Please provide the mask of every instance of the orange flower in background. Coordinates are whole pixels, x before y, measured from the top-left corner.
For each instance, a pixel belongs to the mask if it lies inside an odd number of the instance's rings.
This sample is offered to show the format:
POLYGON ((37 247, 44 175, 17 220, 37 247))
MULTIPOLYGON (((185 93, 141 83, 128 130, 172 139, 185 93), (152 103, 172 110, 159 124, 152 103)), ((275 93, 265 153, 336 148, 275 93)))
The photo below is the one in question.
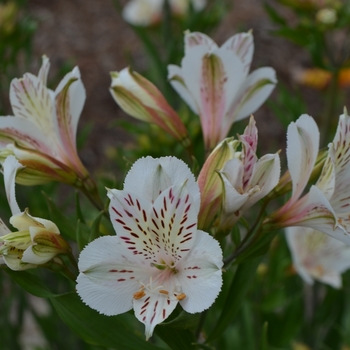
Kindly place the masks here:
MULTIPOLYGON (((311 68, 309 69, 299 70, 294 73, 294 80, 298 83, 315 89, 322 90, 328 86, 331 80, 332 76, 332 72, 323 69, 317 68, 311 68)), ((344 68, 339 71, 338 77, 338 86, 342 88, 346 88, 350 86, 350 68, 344 68)))

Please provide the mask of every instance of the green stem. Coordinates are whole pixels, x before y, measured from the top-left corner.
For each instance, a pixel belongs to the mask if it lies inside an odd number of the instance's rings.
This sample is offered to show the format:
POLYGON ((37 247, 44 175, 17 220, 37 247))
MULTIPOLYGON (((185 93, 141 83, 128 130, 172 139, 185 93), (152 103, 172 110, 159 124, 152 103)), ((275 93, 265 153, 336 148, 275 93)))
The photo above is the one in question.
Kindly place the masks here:
POLYGON ((336 70, 332 75, 329 87, 328 87, 325 104, 324 108, 324 112, 321 119, 321 146, 326 144, 329 142, 329 138, 333 133, 333 127, 332 123, 335 119, 336 115, 337 102, 337 98, 339 93, 338 78, 339 74, 336 70))
POLYGON ((264 214, 268 201, 265 200, 261 208, 258 216, 255 222, 252 227, 248 232, 237 248, 235 252, 234 252, 224 260, 224 267, 226 267, 234 260, 240 255, 248 249, 256 240, 260 235, 261 231, 261 225, 264 219, 264 214))

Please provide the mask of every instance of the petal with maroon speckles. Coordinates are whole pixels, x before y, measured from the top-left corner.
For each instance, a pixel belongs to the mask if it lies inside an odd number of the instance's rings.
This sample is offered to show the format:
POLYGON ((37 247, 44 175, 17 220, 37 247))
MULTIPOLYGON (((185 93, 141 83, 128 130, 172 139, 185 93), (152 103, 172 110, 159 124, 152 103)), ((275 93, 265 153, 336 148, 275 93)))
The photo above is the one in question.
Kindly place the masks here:
POLYGON ((142 283, 148 283, 152 275, 152 271, 150 266, 141 262, 129 252, 124 247, 117 236, 106 236, 96 239, 83 249, 80 255, 78 264, 80 272, 77 281, 77 291, 85 304, 105 315, 115 315, 126 312, 132 308, 133 294, 142 288, 142 283))
POLYGON ((173 266, 187 255, 193 245, 197 228, 197 210, 193 205, 193 200, 187 190, 186 184, 183 185, 170 187, 168 190, 162 192, 155 202, 153 208, 151 224, 150 229, 155 236, 156 244, 159 248, 159 260, 164 260, 169 267, 173 266))
POLYGON ((139 299, 134 299, 133 304, 135 315, 139 321, 145 324, 145 329, 146 341, 150 338, 156 325, 162 322, 170 315, 177 305, 178 301, 174 296, 162 294, 157 291, 149 291, 143 298, 139 299))
POLYGON ((207 309, 213 304, 221 289, 222 283, 222 273, 221 269, 223 265, 222 258, 222 252, 218 242, 206 232, 198 230, 195 241, 190 253, 178 266, 178 273, 176 277, 181 287, 181 292, 187 296, 179 302, 184 310, 190 313, 202 312, 207 309))
POLYGON ((187 188, 194 201, 194 206, 199 208, 200 198, 200 193, 199 188, 194 176, 188 166, 181 160, 174 157, 163 157, 155 159, 149 156, 147 157, 138 159, 133 165, 126 176, 124 183, 124 190, 132 193, 136 193, 145 200, 153 203, 160 194, 163 191, 176 184, 180 184, 187 183, 187 188))
POLYGON ((151 224, 151 216, 150 212, 151 208, 151 204, 142 198, 128 192, 114 189, 108 191, 108 196, 111 200, 109 208, 111 218, 113 226, 118 236, 121 240, 121 243, 129 252, 150 263, 159 263, 156 259, 156 255, 160 248, 155 245, 156 235, 149 228, 151 224))

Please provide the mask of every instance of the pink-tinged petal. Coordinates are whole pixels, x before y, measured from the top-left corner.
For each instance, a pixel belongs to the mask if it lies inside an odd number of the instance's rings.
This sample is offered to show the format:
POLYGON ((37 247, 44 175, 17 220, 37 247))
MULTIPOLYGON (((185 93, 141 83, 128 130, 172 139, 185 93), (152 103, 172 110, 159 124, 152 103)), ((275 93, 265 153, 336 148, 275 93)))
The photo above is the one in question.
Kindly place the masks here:
POLYGON ((288 219, 283 222, 284 227, 291 226, 298 226, 309 227, 319 231, 321 231, 347 244, 350 244, 350 234, 337 219, 337 216, 328 200, 327 199, 319 188, 315 186, 311 186, 309 193, 289 208, 287 215, 288 219))
POLYGON ((247 201, 241 210, 246 210, 273 190, 274 187, 278 184, 280 176, 280 159, 278 154, 267 154, 258 160, 254 167, 253 174, 248 184, 248 188, 253 188, 258 186, 260 190, 252 195, 247 201))
POLYGON ((200 101, 201 111, 200 116, 205 144, 207 149, 213 149, 220 141, 220 129, 226 110, 227 103, 228 103, 225 89, 228 78, 222 59, 218 56, 214 54, 208 54, 203 57, 201 62, 202 68, 200 84, 200 101))
POLYGON ((350 267, 350 246, 319 231, 307 228, 297 227, 287 228, 287 242, 292 253, 294 265, 298 272, 305 281, 311 284, 313 278, 319 281, 330 285, 336 288, 341 288, 341 274, 350 267))
POLYGON ((153 263, 158 264, 157 253, 159 249, 156 245, 156 236, 150 229, 152 217, 150 212, 151 208, 151 204, 140 197, 128 192, 113 189, 108 191, 108 196, 111 200, 110 203, 109 210, 113 226, 121 242, 120 243, 127 251, 136 256, 143 261, 148 261, 149 264, 153 263))
POLYGON ((3 169, 5 188, 7 198, 12 214, 13 215, 17 214, 21 212, 16 199, 15 188, 15 182, 17 171, 24 168, 17 160, 14 156, 10 156, 5 159, 3 165, 3 169))
POLYGON ((140 261, 127 251, 124 247, 117 236, 105 236, 97 239, 86 246, 80 255, 78 264, 80 273, 77 279, 77 291, 83 302, 100 313, 107 315, 115 315, 123 313, 131 309, 132 307, 134 293, 138 292, 144 283, 149 281, 151 274, 148 274, 150 266, 141 264, 140 261))
POLYGON ((82 83, 78 67, 75 67, 72 71, 66 75, 55 90, 56 102, 56 116, 54 120, 56 132, 60 139, 62 147, 65 149, 67 160, 80 167, 80 163, 76 149, 76 133, 79 120, 85 101, 86 96, 85 89, 82 83))
POLYGON ((126 113, 140 120, 155 124, 176 138, 184 143, 188 142, 187 137, 187 131, 179 116, 167 102, 163 95, 155 85, 138 73, 133 71, 129 68, 125 68, 121 72, 111 72, 112 80, 110 91, 113 98, 126 113))
POLYGON ((190 53, 192 48, 198 46, 202 46, 208 53, 213 51, 218 48, 217 44, 208 36, 200 32, 191 32, 187 31, 185 34, 184 40, 185 46, 185 53, 186 55, 190 53))
POLYGON ((194 205, 199 211, 200 199, 200 193, 198 185, 192 173, 187 165, 183 161, 178 159, 175 157, 163 157, 155 159, 149 156, 137 160, 133 165, 126 176, 124 183, 124 190, 128 192, 137 193, 139 196, 152 203, 154 202, 161 192, 174 185, 181 185, 186 182, 188 192, 193 199, 194 205))
POLYGON ((39 78, 27 72, 21 79, 13 79, 10 88, 10 99, 14 115, 32 122, 39 128, 44 135, 54 135, 54 131, 52 123, 52 117, 54 112, 53 99, 53 94, 42 82, 39 78))
POLYGON ((258 139, 258 132, 255 121, 253 115, 250 118, 249 124, 246 128, 243 135, 240 136, 240 140, 242 141, 243 145, 243 161, 244 165, 243 182, 243 189, 247 186, 253 172, 254 167, 257 160, 256 152, 258 139))
POLYGON ((181 263, 179 267, 179 272, 176 276, 181 286, 182 292, 187 296, 179 302, 184 310, 190 313, 202 312, 207 309, 213 304, 221 289, 222 283, 222 273, 221 269, 223 265, 222 258, 222 251, 217 241, 207 233, 199 230, 196 235, 196 239, 190 253, 181 263))
POLYGON ((337 131, 334 140, 329 146, 329 154, 334 164, 335 177, 334 192, 330 201, 334 209, 337 214, 345 214, 350 212, 350 190, 349 186, 350 170, 350 118, 345 110, 344 114, 340 116, 337 131))
POLYGON ((264 67, 256 70, 249 75, 241 86, 239 91, 238 91, 234 100, 229 107, 223 128, 230 128, 233 122, 238 121, 248 116, 256 111, 265 101, 269 97, 277 82, 275 70, 269 67, 264 67))
POLYGON ((163 295, 160 293, 148 291, 145 296, 139 299, 134 299, 133 304, 135 315, 139 321, 145 324, 145 329, 146 341, 152 336, 155 326, 160 323, 164 321, 172 312, 175 308, 178 302, 178 300, 174 297, 171 298, 169 295, 163 295))
POLYGON ((36 150, 40 150, 40 152, 45 153, 51 155, 55 157, 58 156, 55 151, 55 145, 49 144, 50 140, 45 133, 41 132, 35 124, 28 120, 18 117, 12 117, 1 117, 0 136, 0 143, 2 147, 6 147, 7 144, 14 143, 21 147, 36 150))
POLYGON ((199 114, 199 107, 197 103, 194 99, 191 93, 188 89, 185 83, 185 81, 182 75, 182 71, 181 67, 174 65, 168 65, 168 78, 172 86, 175 90, 180 96, 187 104, 195 114, 199 114))
POLYGON ((45 55, 43 55, 42 58, 42 65, 39 71, 38 76, 39 80, 41 81, 44 86, 47 86, 47 79, 50 66, 50 62, 48 57, 45 55))
POLYGON ((155 240, 154 244, 159 248, 158 261, 164 261, 169 267, 173 267, 186 256, 193 246, 197 229, 197 216, 198 212, 190 195, 187 190, 186 185, 181 186, 174 186, 162 192, 154 203, 150 228, 155 240))
POLYGON ((287 156, 288 168, 291 175, 293 186, 293 192, 292 197, 289 202, 290 205, 298 199, 304 190, 308 182, 317 157, 319 146, 319 130, 313 118, 307 115, 303 115, 294 123, 293 121, 289 126, 287 132, 287 156))
POLYGON ((240 58, 244 66, 244 70, 246 75, 248 74, 253 56, 254 49, 253 36, 249 31, 248 33, 240 33, 235 35, 230 38, 222 45, 221 50, 226 50, 231 51, 240 58))

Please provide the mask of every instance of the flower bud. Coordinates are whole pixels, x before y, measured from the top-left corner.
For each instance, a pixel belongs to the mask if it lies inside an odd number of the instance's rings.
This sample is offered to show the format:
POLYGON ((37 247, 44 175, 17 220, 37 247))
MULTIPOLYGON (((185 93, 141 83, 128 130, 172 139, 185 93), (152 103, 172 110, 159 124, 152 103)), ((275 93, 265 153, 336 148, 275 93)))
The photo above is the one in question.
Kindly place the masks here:
POLYGON ((111 72, 112 81, 110 91, 114 99, 125 112, 135 118, 143 121, 155 124, 183 143, 185 147, 189 146, 189 140, 186 128, 178 115, 165 99, 159 90, 148 80, 136 72, 134 72, 129 68, 125 68, 121 72, 111 72))

